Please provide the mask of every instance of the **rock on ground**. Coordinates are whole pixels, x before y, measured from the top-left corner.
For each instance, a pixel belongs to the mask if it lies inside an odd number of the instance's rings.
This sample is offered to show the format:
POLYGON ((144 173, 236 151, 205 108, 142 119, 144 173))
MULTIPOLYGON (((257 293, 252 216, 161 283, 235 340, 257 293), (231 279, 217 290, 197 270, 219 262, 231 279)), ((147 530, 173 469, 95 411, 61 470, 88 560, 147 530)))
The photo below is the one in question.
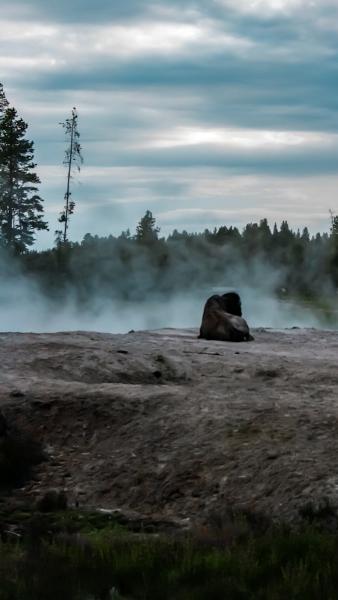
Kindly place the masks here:
POLYGON ((34 500, 49 488, 65 489, 71 502, 87 507, 132 511, 140 515, 199 522, 230 507, 262 513, 277 520, 296 521, 308 501, 320 508, 327 500, 333 508, 338 507, 338 332, 298 329, 286 330, 255 330, 255 342, 235 344, 197 339, 197 330, 168 329, 116 335, 82 332, 47 334, 0 333, 0 409, 8 422, 30 431, 43 443, 49 458, 37 468, 34 479, 15 492, 18 497, 34 500))

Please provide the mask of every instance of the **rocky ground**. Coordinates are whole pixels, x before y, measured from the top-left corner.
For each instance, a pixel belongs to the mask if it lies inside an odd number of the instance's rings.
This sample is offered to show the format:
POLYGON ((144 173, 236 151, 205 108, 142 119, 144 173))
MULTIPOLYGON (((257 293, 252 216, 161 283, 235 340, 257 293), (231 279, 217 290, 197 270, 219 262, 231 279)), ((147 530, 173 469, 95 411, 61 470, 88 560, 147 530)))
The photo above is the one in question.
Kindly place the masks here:
POLYGON ((0 407, 8 423, 32 432, 44 445, 49 459, 37 467, 33 480, 14 493, 17 498, 35 500, 50 488, 66 490, 70 502, 83 507, 113 509, 185 523, 200 522, 229 507, 263 513, 277 520, 297 520, 309 501, 316 511, 328 502, 333 509, 338 508, 338 332, 300 329, 254 331, 255 342, 240 344, 197 340, 197 330, 168 329, 116 335, 82 332, 47 334, 0 333, 0 407))

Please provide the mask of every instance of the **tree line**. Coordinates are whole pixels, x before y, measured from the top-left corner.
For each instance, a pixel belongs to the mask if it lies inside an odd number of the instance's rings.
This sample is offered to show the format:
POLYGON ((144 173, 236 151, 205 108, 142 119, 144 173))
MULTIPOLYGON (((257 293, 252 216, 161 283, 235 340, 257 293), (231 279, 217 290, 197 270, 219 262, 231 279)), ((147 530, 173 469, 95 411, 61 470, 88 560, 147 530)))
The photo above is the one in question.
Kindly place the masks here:
POLYGON ((140 301, 155 295, 166 296, 180 292, 192 292, 216 288, 248 286, 264 287, 277 294, 312 298, 328 296, 336 297, 338 286, 338 237, 333 228, 330 233, 311 235, 306 227, 301 231, 293 231, 285 221, 270 228, 266 219, 246 225, 242 231, 232 226, 223 226, 197 233, 175 230, 166 237, 162 237, 153 214, 148 210, 137 225, 135 232, 123 231, 120 235, 101 237, 87 233, 81 242, 70 243, 41 252, 29 252, 21 257, 21 266, 27 274, 34 278, 49 296, 57 300, 72 290, 72 297, 83 303, 90 303, 93 296, 140 301))

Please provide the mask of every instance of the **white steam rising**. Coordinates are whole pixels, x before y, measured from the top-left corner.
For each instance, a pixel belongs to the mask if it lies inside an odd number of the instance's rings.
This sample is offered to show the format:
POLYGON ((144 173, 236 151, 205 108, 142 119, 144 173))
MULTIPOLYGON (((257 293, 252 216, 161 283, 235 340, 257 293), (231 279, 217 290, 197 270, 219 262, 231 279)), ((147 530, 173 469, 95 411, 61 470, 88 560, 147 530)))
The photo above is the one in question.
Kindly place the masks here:
POLYGON ((241 296, 244 316, 251 327, 269 327, 277 329, 291 327, 328 327, 319 311, 314 312, 307 306, 297 306, 294 302, 280 301, 273 297, 272 292, 275 277, 264 271, 255 275, 256 284, 248 283, 246 274, 238 272, 231 278, 234 285, 222 287, 222 281, 219 287, 199 289, 195 293, 177 294, 170 297, 140 299, 136 302, 124 302, 100 297, 99 293, 93 296, 91 302, 86 304, 86 308, 81 308, 70 293, 64 304, 56 303, 44 297, 38 286, 27 277, 17 273, 9 275, 9 273, 0 272, 0 332, 49 332, 79 330, 88 330, 101 332, 122 333, 132 330, 155 329, 170 327, 178 328, 199 327, 204 304, 207 298, 214 293, 222 293, 231 289, 238 291, 241 296))

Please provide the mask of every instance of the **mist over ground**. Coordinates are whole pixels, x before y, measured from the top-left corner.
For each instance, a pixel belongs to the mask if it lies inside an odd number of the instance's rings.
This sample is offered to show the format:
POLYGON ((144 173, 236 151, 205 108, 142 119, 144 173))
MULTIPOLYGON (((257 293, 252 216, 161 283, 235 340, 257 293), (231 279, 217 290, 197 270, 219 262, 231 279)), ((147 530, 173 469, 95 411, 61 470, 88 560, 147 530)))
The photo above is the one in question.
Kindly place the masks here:
MULTIPOLYGON (((281 275, 256 262, 254 275, 255 283, 250 282, 246 269, 238 267, 229 277, 220 278, 217 286, 204 284, 189 286, 180 290, 174 288, 165 292, 156 289, 155 285, 151 287, 148 280, 146 291, 141 288, 145 279, 142 269, 133 283, 135 291, 132 298, 119 297, 119 291, 115 289, 113 297, 109 298, 106 290, 92 286, 85 301, 79 299, 79 295, 71 284, 66 287, 61 297, 45 293, 39 282, 9 265, 2 265, 0 276, 0 332, 49 332, 81 330, 116 333, 123 333, 133 330, 199 327, 205 302, 210 295, 233 290, 239 292, 242 300, 243 314, 251 327, 287 328, 292 327, 312 327, 325 328, 335 326, 334 319, 329 322, 327 318, 327 312, 309 302, 298 302, 283 297, 284 287, 278 297, 274 291, 281 275)), ((326 307, 334 315, 335 307, 334 296, 330 293, 326 307)))
POLYGON ((338 227, 332 227, 331 234, 311 236, 305 227, 302 233, 290 230, 286 221, 271 230, 266 220, 248 224, 241 233, 236 228, 223 226, 218 229, 193 234, 174 231, 167 239, 159 237, 154 217, 148 210, 137 226, 135 236, 127 231, 116 237, 101 238, 87 234, 81 243, 65 243, 43 252, 29 252, 15 256, 4 249, 0 251, 0 331, 43 332, 78 330, 118 333, 144 329, 199 327, 205 302, 211 294, 235 290, 241 295, 244 316, 251 327, 285 328, 290 327, 336 327, 338 323, 337 301, 338 277, 338 227))
MULTIPOLYGON (((125 333, 132 330, 199 327, 205 301, 212 290, 203 294, 201 290, 194 295, 175 295, 167 300, 158 298, 140 301, 136 306, 135 302, 104 301, 94 297, 92 309, 83 309, 70 300, 63 306, 58 308, 33 289, 23 287, 15 286, 0 294, 0 331, 5 332, 49 332, 81 330, 116 333, 125 333)), ((251 327, 269 327, 273 328, 306 327, 328 328, 327 321, 310 308, 306 308, 265 295, 265 291, 244 287, 240 289, 244 315, 251 327)))

